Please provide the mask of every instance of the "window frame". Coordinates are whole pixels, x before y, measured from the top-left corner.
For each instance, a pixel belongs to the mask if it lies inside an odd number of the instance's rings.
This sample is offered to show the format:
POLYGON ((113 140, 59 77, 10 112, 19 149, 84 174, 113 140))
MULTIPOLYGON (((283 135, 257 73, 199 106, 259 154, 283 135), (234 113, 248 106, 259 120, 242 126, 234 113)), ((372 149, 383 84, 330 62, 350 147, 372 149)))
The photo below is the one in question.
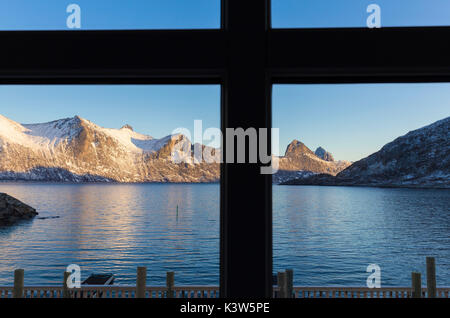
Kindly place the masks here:
MULTIPOLYGON (((0 84, 114 84, 221 84, 221 128, 271 128, 272 114, 272 84, 341 83, 379 83, 450 82, 450 40, 450 27, 411 27, 374 29, 356 28, 322 29, 271 29, 271 0, 248 1, 236 0, 222 0, 221 29, 205 30, 45 31, 1 31, 0 36, 4 49, 0 51, 0 84)), ((255 164, 222 164, 220 188, 220 297, 272 297, 272 176, 259 174, 262 162, 255 164)), ((268 150, 272 146, 269 137, 268 150)))

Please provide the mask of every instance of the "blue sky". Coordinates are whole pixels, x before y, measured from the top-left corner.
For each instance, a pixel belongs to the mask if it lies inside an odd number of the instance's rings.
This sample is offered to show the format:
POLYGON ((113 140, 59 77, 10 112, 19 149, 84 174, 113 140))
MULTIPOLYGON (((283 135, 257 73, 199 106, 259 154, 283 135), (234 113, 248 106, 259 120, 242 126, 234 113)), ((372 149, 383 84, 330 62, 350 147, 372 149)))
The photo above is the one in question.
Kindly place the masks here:
POLYGON ((175 85, 171 86, 163 85, 52 85, 45 86, 35 85, 24 86, 16 85, 0 85, 0 114, 20 123, 36 123, 71 117, 77 115, 92 121, 100 126, 110 128, 120 128, 126 124, 131 125, 135 131, 159 138, 169 135, 175 129, 180 127, 187 128, 193 133, 194 129, 194 120, 201 119, 203 123, 204 129, 211 127, 220 127, 220 85, 175 85))
POLYGON ((220 0, 67 0, 0 0, 0 30, 62 30, 67 29, 66 22, 68 15, 65 10, 69 4, 77 4, 81 7, 82 29, 139 29, 214 28, 220 27, 220 0))
POLYGON ((408 132, 422 127, 444 118, 450 116, 450 84, 363 84, 331 85, 275 85, 273 91, 273 127, 280 127, 280 152, 284 155, 285 148, 294 138, 303 142, 314 151, 317 147, 321 146, 334 154, 335 158, 353 161, 358 160, 380 149, 383 145, 408 132))
POLYGON ((309 28, 326 27, 366 27, 366 21, 369 14, 366 10, 369 4, 378 4, 381 9, 381 26, 427 26, 450 25, 450 0, 272 0, 272 21, 273 27, 305 27, 309 28))
MULTIPOLYGON (((66 21, 68 14, 65 10, 69 4, 76 3, 82 8, 82 29, 139 29, 218 28, 220 24, 220 0, 69 0, 0 0, 0 30, 66 30, 66 21)), ((366 10, 368 5, 374 3, 380 5, 382 12, 382 26, 415 26, 450 25, 450 1, 446 0, 273 0, 273 27, 365 27, 368 14, 366 10)))

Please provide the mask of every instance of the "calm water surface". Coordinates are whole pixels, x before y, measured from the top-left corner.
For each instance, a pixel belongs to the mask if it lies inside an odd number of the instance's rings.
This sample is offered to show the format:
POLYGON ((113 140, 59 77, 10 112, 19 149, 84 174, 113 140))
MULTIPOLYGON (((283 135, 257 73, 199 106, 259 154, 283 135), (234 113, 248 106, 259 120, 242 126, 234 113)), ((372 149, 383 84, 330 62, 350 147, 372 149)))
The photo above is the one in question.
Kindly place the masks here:
MULTIPOLYGON (((148 284, 164 285, 166 271, 176 271, 176 284, 193 284, 211 285, 219 283, 219 184, 156 184, 122 185, 86 184, 82 185, 60 184, 38 184, 0 183, 0 192, 6 192, 37 208, 41 217, 61 216, 55 219, 36 219, 24 222, 12 227, 0 227, 0 285, 12 285, 14 268, 25 268, 25 284, 55 285, 60 284, 65 267, 73 263, 81 266, 83 279, 93 272, 110 272, 115 274, 117 284, 134 284, 136 266, 148 266, 148 284)), ((450 285, 450 190, 382 189, 334 187, 292 187, 274 186, 274 271, 293 267, 296 285, 333 285, 364 286, 367 278, 366 267, 370 264, 378 264, 382 270, 382 286, 410 286, 410 271, 418 270, 425 274, 425 256, 436 256, 438 285, 450 285)))
POLYGON ((437 282, 439 286, 450 286, 450 190, 390 189, 341 187, 274 186, 274 268, 278 270, 291 267, 296 271, 295 282, 302 285, 327 286, 365 286, 368 275, 366 271, 368 264, 378 264, 381 268, 381 286, 411 286, 411 271, 420 271, 426 285, 426 256, 436 256, 437 274, 437 282))

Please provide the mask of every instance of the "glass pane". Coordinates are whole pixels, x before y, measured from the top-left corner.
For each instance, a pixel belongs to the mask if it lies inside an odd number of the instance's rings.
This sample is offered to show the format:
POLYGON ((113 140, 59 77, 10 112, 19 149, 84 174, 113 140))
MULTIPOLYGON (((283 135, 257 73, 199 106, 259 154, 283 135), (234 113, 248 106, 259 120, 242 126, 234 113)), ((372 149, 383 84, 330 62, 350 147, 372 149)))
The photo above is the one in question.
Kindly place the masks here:
POLYGON ((280 171, 274 177, 273 195, 274 247, 274 271, 293 268, 295 286, 313 286, 326 287, 337 286, 370 287, 366 281, 372 273, 366 271, 373 263, 381 269, 381 287, 411 287, 411 271, 422 272, 423 286, 426 286, 426 256, 436 257, 437 286, 447 286, 450 282, 450 210, 450 84, 431 84, 275 85, 273 92, 273 127, 280 128, 279 139, 280 171))
POLYGON ((215 162, 173 161, 180 154, 192 159, 199 142, 205 146, 203 156, 220 148, 220 140, 199 139, 195 132, 200 119, 204 129, 220 126, 220 87, 216 85, 162 86, 108 85, 0 86, 0 286, 12 286, 14 269, 25 269, 25 286, 61 285, 63 272, 70 263, 81 266, 81 280, 87 279, 90 274, 111 273, 116 277, 115 285, 136 285, 136 266, 148 267, 148 286, 165 286, 166 272, 174 271, 176 285, 219 285, 219 195, 220 165, 215 162), (39 214, 30 220, 14 220, 8 211, 4 214, 4 198, 1 193, 5 193, 35 208, 39 214))
POLYGON ((0 0, 0 30, 62 30, 79 29, 83 30, 138 29, 189 29, 220 28, 220 0, 132 0, 122 1, 100 0, 77 0, 70 2, 58 0, 44 0, 40 1, 28 0, 0 0))
POLYGON ((369 0, 272 0, 272 23, 274 28, 328 28, 351 27, 368 27, 367 21, 369 17, 372 24, 373 14, 380 12, 379 18, 381 27, 389 27, 398 26, 402 27, 411 26, 445 26, 450 25, 450 2, 446 0, 376 0, 378 1, 369 0), (374 10, 370 5, 377 5, 378 9, 374 10))

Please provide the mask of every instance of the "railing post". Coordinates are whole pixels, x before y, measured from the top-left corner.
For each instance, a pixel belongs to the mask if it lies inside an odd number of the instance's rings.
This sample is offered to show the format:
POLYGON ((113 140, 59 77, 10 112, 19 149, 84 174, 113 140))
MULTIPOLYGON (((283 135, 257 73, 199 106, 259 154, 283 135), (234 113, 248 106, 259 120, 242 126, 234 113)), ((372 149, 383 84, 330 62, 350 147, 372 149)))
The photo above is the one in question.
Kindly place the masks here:
POLYGON ((167 272, 166 275, 166 281, 167 293, 166 297, 169 298, 174 298, 174 272, 167 272))
POLYGON ((277 298, 285 298, 287 297, 286 292, 286 272, 278 272, 277 281, 278 279, 278 287, 279 289, 277 298))
POLYGON ((293 298, 293 270, 291 269, 287 269, 286 272, 286 297, 289 298, 293 298))
POLYGON ((412 272, 412 298, 421 298, 422 296, 421 276, 421 273, 416 272, 412 272))
POLYGON ((65 271, 63 277, 63 298, 70 298, 70 292, 68 286, 68 282, 67 282, 71 273, 65 271))
POLYGON ((145 298, 146 290, 147 270, 147 268, 145 267, 138 267, 137 270, 136 290, 136 294, 135 297, 138 298, 145 298))
POLYGON ((427 286, 428 298, 436 298, 436 273, 435 258, 433 257, 428 257, 426 258, 427 272, 427 286))
POLYGON ((14 272, 14 283, 13 294, 13 298, 23 298, 24 296, 24 270, 22 269, 16 269, 14 272))

